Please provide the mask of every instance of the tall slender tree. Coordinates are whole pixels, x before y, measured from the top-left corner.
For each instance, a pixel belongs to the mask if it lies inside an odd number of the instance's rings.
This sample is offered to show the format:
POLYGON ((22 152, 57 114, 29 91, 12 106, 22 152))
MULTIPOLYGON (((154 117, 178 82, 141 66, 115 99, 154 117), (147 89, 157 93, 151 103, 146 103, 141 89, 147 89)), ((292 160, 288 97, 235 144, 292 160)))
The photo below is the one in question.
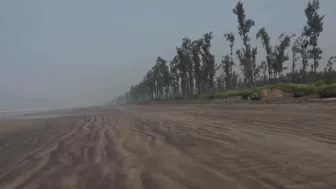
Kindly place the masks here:
POLYGON ((293 84, 295 82, 296 68, 296 63, 299 59, 300 47, 300 43, 299 39, 296 39, 291 49, 292 53, 292 58, 291 56, 292 61, 291 72, 292 76, 292 80, 293 84))
POLYGON ((250 44, 250 39, 248 35, 251 29, 255 24, 254 20, 250 19, 247 18, 245 12, 244 5, 243 7, 243 2, 239 1, 233 10, 233 13, 237 16, 238 26, 239 35, 241 36, 243 43, 244 47, 236 52, 241 65, 244 77, 245 82, 247 85, 247 87, 251 87, 254 85, 253 76, 255 72, 256 65, 254 57, 256 57, 257 52, 257 48, 252 48, 250 44))
POLYGON ((305 15, 307 19, 306 27, 305 25, 303 33, 308 39, 309 43, 309 47, 310 47, 308 51, 309 57, 311 59, 313 59, 313 69, 315 73, 319 65, 319 60, 323 59, 322 58, 321 56, 323 52, 319 46, 318 45, 318 39, 320 35, 321 32, 323 32, 323 20, 325 16, 324 15, 320 15, 319 16, 318 11, 320 7, 320 3, 319 0, 311 0, 313 1, 309 1, 305 10, 305 15))
POLYGON ((213 90, 214 86, 214 78, 216 70, 215 57, 211 52, 210 50, 211 48, 211 41, 213 38, 213 33, 211 32, 207 33, 206 33, 203 35, 203 39, 201 43, 201 49, 202 63, 203 61, 202 68, 203 88, 204 92, 209 92, 213 90))
POLYGON ((326 67, 325 72, 332 72, 333 70, 333 64, 336 63, 336 56, 331 56, 328 60, 326 67))
POLYGON ((283 32, 278 38, 278 39, 280 43, 274 47, 273 58, 274 61, 273 66, 273 70, 275 78, 279 78, 282 75, 283 71, 287 69, 288 68, 283 65, 287 60, 288 62, 289 58, 285 51, 286 51, 287 48, 290 47, 291 38, 295 36, 295 35, 290 36, 286 35, 283 32))
POLYGON ((176 98, 180 96, 180 75, 178 69, 178 67, 179 59, 177 55, 171 60, 170 65, 170 79, 172 90, 172 94, 173 98, 176 98))
POLYGON ((231 75, 230 71, 231 67, 231 62, 230 57, 231 56, 227 55, 223 57, 222 63, 221 67, 222 66, 223 73, 222 77, 223 79, 221 80, 224 80, 225 86, 224 88, 226 89, 230 89, 231 75))
POLYGON ((187 96, 190 96, 193 92, 194 85, 193 70, 192 51, 192 41, 187 37, 186 37, 182 39, 182 47, 183 59, 183 63, 186 64, 186 70, 187 68, 186 74, 187 72, 186 84, 187 82, 186 90, 187 96))
POLYGON ((226 72, 227 77, 225 81, 226 83, 226 87, 227 89, 231 89, 232 88, 231 84, 232 86, 233 69, 234 64, 233 57, 233 50, 235 41, 235 37, 233 33, 231 31, 230 33, 224 34, 225 39, 229 42, 230 52, 230 64, 227 66, 229 66, 227 70, 227 74, 226 72))
POLYGON ((201 49, 202 41, 200 38, 199 40, 193 41, 192 44, 192 57, 194 73, 196 88, 196 93, 199 94, 201 93, 202 85, 202 70, 200 54, 201 49))
POLYGON ((308 46, 308 42, 307 38, 303 35, 298 38, 299 54, 300 52, 301 62, 302 66, 300 71, 301 79, 302 82, 308 82, 307 73, 308 66, 309 56, 307 48, 308 46))
POLYGON ((179 76, 181 79, 181 94, 183 98, 187 98, 188 94, 188 73, 186 60, 185 56, 181 47, 177 47, 176 49, 179 62, 178 60, 178 65, 177 67, 179 71, 179 76))
POLYGON ((267 69, 268 75, 268 80, 269 84, 272 78, 272 74, 273 54, 272 48, 270 44, 270 38, 265 28, 261 28, 256 35, 257 40, 258 39, 260 38, 262 42, 263 47, 265 48, 266 54, 266 62, 263 66, 266 71, 267 69))

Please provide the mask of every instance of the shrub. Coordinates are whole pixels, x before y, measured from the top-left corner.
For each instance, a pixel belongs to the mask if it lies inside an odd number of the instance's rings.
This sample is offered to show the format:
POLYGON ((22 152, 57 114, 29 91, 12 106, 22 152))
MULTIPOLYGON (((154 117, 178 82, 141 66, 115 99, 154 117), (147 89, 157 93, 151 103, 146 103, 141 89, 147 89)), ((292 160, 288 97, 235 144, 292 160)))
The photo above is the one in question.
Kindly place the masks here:
POLYGON ((336 83, 329 85, 325 85, 318 87, 317 91, 319 94, 321 99, 322 98, 327 98, 336 97, 336 83))
POLYGON ((326 84, 324 80, 319 80, 313 83, 316 87, 321 86, 326 84))

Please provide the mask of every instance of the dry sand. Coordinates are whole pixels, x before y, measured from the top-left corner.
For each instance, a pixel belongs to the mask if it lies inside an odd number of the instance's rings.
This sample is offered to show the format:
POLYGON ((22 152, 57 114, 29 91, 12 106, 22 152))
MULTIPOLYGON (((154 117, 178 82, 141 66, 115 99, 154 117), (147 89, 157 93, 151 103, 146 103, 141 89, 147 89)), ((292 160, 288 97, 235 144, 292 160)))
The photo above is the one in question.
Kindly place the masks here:
POLYGON ((6 120, 0 120, 0 189, 6 189, 120 189, 124 188, 133 189, 219 189, 223 188, 256 189, 313 189, 336 188, 336 104, 316 104, 227 104, 149 105, 112 108, 96 108, 75 110, 75 115, 57 118, 6 120))

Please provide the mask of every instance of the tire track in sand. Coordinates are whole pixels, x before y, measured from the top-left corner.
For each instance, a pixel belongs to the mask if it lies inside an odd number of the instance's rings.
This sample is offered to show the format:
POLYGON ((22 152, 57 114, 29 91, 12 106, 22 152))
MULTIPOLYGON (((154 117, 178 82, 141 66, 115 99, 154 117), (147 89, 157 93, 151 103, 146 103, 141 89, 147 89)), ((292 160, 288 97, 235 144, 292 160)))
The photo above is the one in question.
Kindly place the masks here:
POLYGON ((68 138, 70 138, 77 134, 80 131, 81 127, 86 126, 91 123, 92 120, 88 120, 90 121, 84 124, 83 125, 83 121, 79 121, 76 125, 70 127, 70 129, 66 130, 58 136, 54 136, 48 143, 39 149, 32 152, 26 155, 17 162, 18 166, 16 166, 4 175, 1 178, 0 186, 4 184, 4 188, 12 189, 19 189, 24 187, 31 180, 39 174, 41 174, 41 170, 50 162, 51 154, 58 149, 60 143, 68 138), (15 179, 10 183, 5 184, 8 177, 13 177, 15 174, 20 176, 15 176, 15 179), (30 171, 22 171, 22 173, 18 173, 21 169, 26 170, 30 171))
MULTIPOLYGON (((335 146, 331 143, 315 141, 321 137, 330 142, 334 140, 335 129, 333 124, 335 119, 330 113, 331 109, 327 107, 316 107, 320 111, 324 111, 329 115, 314 119, 312 115, 316 110, 308 111, 311 107, 303 104, 299 109, 289 105, 277 107, 270 105, 265 106, 247 105, 237 105, 229 107, 216 105, 169 106, 139 106, 116 108, 110 110, 90 109, 91 115, 72 118, 63 118, 46 121, 48 125, 42 133, 47 136, 38 138, 36 148, 31 147, 23 153, 20 161, 15 161, 21 157, 15 158, 12 170, 0 180, 0 188, 19 189, 42 189, 46 188, 65 189, 71 188, 76 189, 168 189, 172 188, 191 189, 215 189, 223 187, 242 189, 249 188, 257 189, 270 188, 335 188, 336 157, 335 146), (299 110, 303 112, 295 112, 295 116, 299 122, 292 118, 287 119, 291 110, 299 110), (79 125, 71 125, 78 120, 79 125), (270 116, 264 115, 270 112, 270 116), (271 113, 270 108, 274 109, 271 113)), ((23 132, 18 142, 35 141, 28 139, 34 136, 28 134, 26 139, 23 132)))

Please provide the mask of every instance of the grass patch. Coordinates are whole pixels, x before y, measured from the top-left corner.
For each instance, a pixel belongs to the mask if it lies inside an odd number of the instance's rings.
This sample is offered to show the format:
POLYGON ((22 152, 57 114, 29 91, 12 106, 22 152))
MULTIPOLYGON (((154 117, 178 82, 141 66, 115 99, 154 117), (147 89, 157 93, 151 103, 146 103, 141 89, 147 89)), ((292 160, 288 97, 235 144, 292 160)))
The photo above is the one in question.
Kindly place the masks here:
POLYGON ((208 99, 215 98, 225 98, 233 96, 247 96, 253 93, 256 93, 262 90, 264 88, 262 87, 256 87, 258 88, 242 89, 230 90, 224 91, 220 91, 209 93, 202 95, 199 96, 202 98, 208 99))

